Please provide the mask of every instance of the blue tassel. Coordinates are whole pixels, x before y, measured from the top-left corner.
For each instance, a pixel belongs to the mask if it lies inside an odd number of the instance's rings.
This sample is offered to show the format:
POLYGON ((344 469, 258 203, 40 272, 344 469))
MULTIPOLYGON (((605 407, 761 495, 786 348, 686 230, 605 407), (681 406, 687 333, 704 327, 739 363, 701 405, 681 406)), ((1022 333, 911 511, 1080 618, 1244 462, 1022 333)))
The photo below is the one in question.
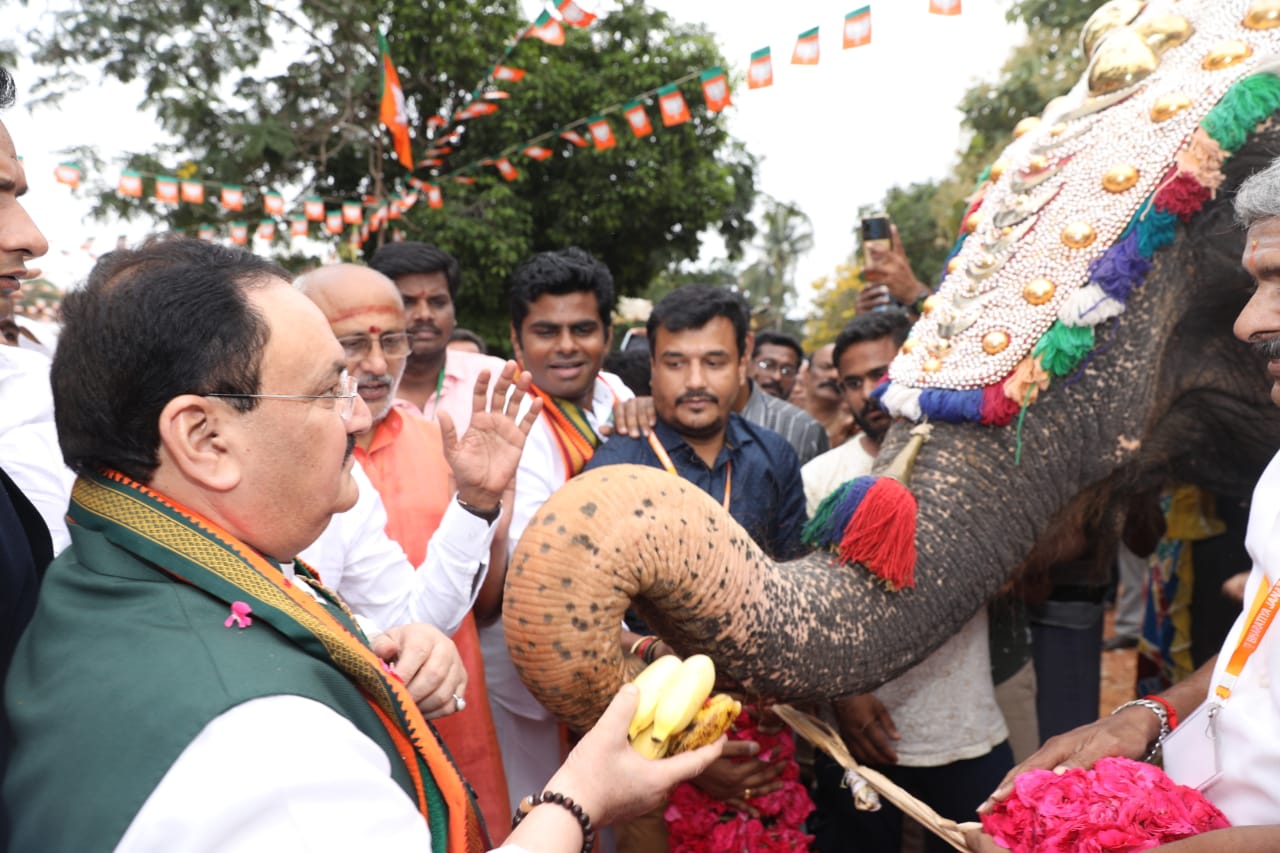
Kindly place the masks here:
POLYGON ((1132 290, 1143 282, 1151 267, 1151 262, 1139 251, 1139 233, 1131 230, 1090 265, 1089 279, 1096 284, 1110 297, 1120 302, 1127 302, 1132 290))
POLYGON ((1145 217, 1138 222, 1136 230, 1138 237, 1138 250, 1141 255, 1147 258, 1152 258, 1157 250, 1172 243, 1176 236, 1175 228, 1178 221, 1176 214, 1150 209, 1145 217))
POLYGON ((922 412, 930 418, 950 423, 976 422, 981 420, 983 394, 982 390, 961 390, 926 389, 921 393, 919 401, 922 412))
POLYGON ((862 476, 846 482, 826 498, 815 511, 814 517, 801 533, 804 541, 818 548, 833 549, 838 547, 849 524, 868 491, 881 478, 873 476, 862 476))

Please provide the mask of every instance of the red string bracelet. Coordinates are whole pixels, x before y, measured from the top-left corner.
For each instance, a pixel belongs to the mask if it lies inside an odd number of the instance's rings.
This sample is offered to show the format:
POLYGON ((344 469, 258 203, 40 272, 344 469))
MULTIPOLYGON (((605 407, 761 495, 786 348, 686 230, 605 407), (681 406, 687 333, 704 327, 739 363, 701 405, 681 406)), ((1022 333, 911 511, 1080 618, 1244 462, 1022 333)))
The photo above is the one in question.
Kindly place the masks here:
POLYGON ((1153 701, 1161 705, 1166 711, 1168 722, 1168 727, 1170 731, 1176 728, 1178 721, 1177 714, 1173 706, 1167 700, 1160 696, 1152 694, 1142 698, 1153 701))

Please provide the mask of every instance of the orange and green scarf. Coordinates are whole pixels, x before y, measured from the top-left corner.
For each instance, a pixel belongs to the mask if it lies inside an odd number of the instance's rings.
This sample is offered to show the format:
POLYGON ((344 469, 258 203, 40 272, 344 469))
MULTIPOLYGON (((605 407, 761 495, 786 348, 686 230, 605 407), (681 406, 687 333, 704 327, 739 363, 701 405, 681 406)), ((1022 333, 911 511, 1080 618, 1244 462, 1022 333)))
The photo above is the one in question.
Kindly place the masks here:
POLYGON ((151 562, 179 582, 189 584, 227 603, 249 604, 254 619, 262 619, 309 655, 340 669, 368 701, 403 761, 412 784, 411 796, 430 827, 433 853, 480 853, 486 846, 478 813, 458 772, 402 682, 391 674, 371 648, 344 602, 320 584, 315 573, 301 562, 295 563, 299 579, 309 584, 329 603, 329 607, 289 580, 278 566, 212 522, 119 473, 105 472, 102 476, 78 479, 73 492, 70 514, 73 521, 84 512, 96 517, 93 523, 113 543, 151 562))
POLYGON ((536 386, 531 386, 531 391, 543 401, 542 413, 547 419, 562 455, 568 478, 577 475, 589 460, 600 443, 600 438, 591 426, 582 407, 568 400, 552 396, 536 386))

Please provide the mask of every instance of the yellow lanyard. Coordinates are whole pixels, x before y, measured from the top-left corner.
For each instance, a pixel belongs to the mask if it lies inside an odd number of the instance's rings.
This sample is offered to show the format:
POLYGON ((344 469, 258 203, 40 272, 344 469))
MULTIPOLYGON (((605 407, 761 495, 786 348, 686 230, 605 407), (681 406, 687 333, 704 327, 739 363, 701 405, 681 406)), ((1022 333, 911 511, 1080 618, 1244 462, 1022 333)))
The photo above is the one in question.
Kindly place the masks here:
POLYGON ((1222 681, 1215 689, 1215 696, 1222 701, 1226 701, 1231 694, 1232 689, 1249 658, 1257 648, 1280 608, 1280 579, 1268 588, 1264 576, 1251 605, 1246 627, 1241 636, 1241 640, 1229 659, 1222 681))
MULTIPOLYGON (((666 471, 673 475, 679 475, 670 457, 658 438, 655 432, 650 431, 648 435, 648 441, 666 471)), ((729 511, 732 484, 731 479, 731 461, 726 461, 726 471, 724 497, 722 503, 724 510, 729 511)))

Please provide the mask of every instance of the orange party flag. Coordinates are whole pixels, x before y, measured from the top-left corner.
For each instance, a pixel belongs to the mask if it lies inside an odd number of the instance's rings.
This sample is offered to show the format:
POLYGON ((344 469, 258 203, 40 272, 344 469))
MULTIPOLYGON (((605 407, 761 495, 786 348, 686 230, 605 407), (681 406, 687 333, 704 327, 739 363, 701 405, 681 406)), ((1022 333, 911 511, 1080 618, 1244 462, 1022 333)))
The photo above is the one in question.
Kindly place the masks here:
POLYGON ((731 103, 730 94, 727 79, 719 65, 705 70, 701 74, 701 82, 707 107, 710 112, 719 112, 731 103))
POLYGON ((273 216, 284 216, 284 201, 283 197, 279 192, 273 191, 267 191, 263 197, 263 205, 266 213, 273 216))
POLYGON ((442 193, 439 187, 434 185, 428 184, 425 189, 427 204, 430 209, 439 209, 443 207, 442 193))
POLYGON ((930 0, 929 11, 932 14, 948 16, 961 15, 961 0, 930 0))
POLYGON ((547 11, 543 11, 524 35, 539 39, 550 45, 557 46, 563 45, 565 41, 565 32, 559 21, 552 18, 547 11))
POLYGON ((596 16, 585 11, 572 0, 560 0, 556 7, 566 24, 579 28, 588 26, 595 20, 596 16))
POLYGON ((689 121, 690 116, 686 102, 678 88, 675 84, 669 84, 658 89, 658 100, 664 126, 671 127, 689 121))
POLYGON ((243 210, 244 202, 243 191, 241 187, 233 185, 224 185, 221 189, 220 197, 222 206, 226 209, 232 211, 238 211, 243 210))
POLYGON ((644 105, 638 100, 633 100, 624 105, 623 112, 634 135, 641 138, 652 135, 653 128, 644 105))
POLYGON ((384 36, 379 32, 380 61, 382 84, 382 91, 379 116, 382 124, 387 127, 393 138, 398 161, 407 169, 412 170, 413 164, 407 114, 403 92, 397 72, 389 55, 389 48, 384 36))
POLYGON ((587 147, 588 143, 582 135, 572 130, 568 130, 561 133, 560 136, 577 147, 587 147))
POLYGON ((532 159, 540 161, 547 159, 552 156, 553 151, 544 147, 538 146, 531 146, 523 150, 524 154, 532 159))
POLYGON ((155 183, 155 196, 158 201, 167 204, 178 204, 180 199, 178 181, 175 177, 161 176, 157 176, 155 183))
POLYGON ((605 150, 615 147, 616 141, 611 127, 608 121, 602 117, 596 116, 588 121, 588 128, 595 146, 596 150, 605 150))
POLYGON ((525 77, 526 71, 518 68, 502 65, 496 65, 492 73, 493 79, 500 81, 519 82, 525 77))
POLYGON ((791 61, 792 64, 807 65, 815 65, 819 63, 820 52, 819 41, 819 28, 815 27, 800 34, 794 49, 791 61))
POLYGON ((182 181, 180 185, 180 192, 182 201, 187 203, 196 204, 200 204, 204 202, 205 198, 205 188, 203 183, 199 181, 182 181))
POLYGON ((748 72, 748 88, 753 89, 771 86, 773 82, 773 76, 771 58, 771 50, 768 46, 752 53, 750 65, 748 72))
POLYGON ((843 45, 844 49, 862 46, 870 43, 872 34, 871 17, 871 11, 870 6, 865 6, 848 13, 845 17, 843 36, 843 45))
POLYGON ((509 159, 504 157, 496 160, 495 165, 499 172, 506 181, 515 181, 519 176, 518 170, 511 164, 509 159))

